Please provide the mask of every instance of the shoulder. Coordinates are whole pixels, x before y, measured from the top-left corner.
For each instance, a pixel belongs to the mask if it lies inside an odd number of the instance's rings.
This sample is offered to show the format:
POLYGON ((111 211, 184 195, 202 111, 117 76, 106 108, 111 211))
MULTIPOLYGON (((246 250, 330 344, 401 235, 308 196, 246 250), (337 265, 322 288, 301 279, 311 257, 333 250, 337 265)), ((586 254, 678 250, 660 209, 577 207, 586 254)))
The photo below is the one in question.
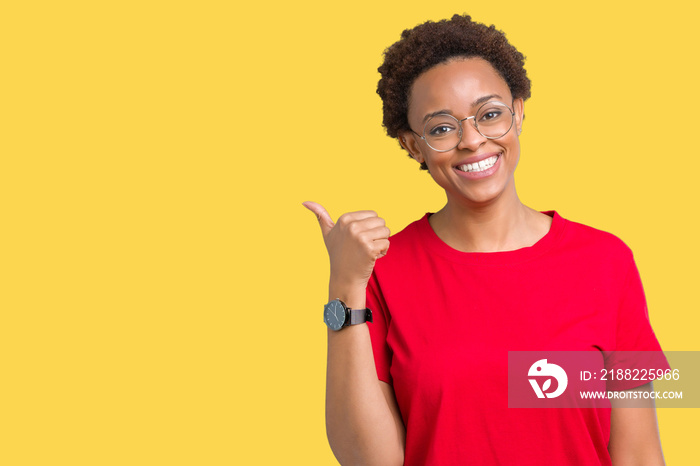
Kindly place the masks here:
POLYGON ((397 233, 393 234, 389 237, 389 248, 386 255, 378 260, 374 269, 393 269, 405 267, 410 263, 415 263, 416 256, 420 256, 424 252, 422 247, 423 239, 426 233, 426 225, 429 229, 428 215, 426 212, 421 218, 410 223, 397 233))
POLYGON ((564 227, 564 232, 560 246, 566 250, 575 251, 586 257, 595 258, 599 258, 609 264, 614 263, 618 263, 624 266, 633 261, 633 253, 630 247, 620 238, 613 233, 578 222, 566 219, 563 219, 564 227))
POLYGON ((389 237, 392 246, 397 245, 399 248, 410 247, 415 244, 424 233, 424 229, 426 225, 429 225, 428 220, 428 214, 426 213, 420 218, 410 223, 397 233, 393 234, 389 237))

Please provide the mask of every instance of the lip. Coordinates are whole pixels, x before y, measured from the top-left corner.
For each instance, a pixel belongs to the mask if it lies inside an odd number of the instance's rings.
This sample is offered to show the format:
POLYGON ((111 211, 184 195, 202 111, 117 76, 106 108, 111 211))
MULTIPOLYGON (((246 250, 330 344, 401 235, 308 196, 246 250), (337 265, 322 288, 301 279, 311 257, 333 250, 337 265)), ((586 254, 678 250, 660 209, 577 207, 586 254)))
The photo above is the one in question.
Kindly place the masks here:
POLYGON ((479 179, 487 177, 491 175, 496 172, 499 168, 503 153, 501 152, 496 152, 478 156, 474 156, 454 166, 453 169, 459 176, 469 179, 479 179), (478 172, 465 172, 458 169, 457 166, 462 165, 468 163, 473 163, 493 156, 495 155, 499 156, 496 162, 493 166, 486 170, 478 172))
MULTIPOLYGON (((476 156, 476 155, 462 161, 454 165, 454 168, 461 165, 468 164, 472 164, 489 158, 495 155, 502 155, 502 152, 492 152, 494 153, 489 153, 476 156)), ((499 159, 500 161, 500 156, 499 159)))

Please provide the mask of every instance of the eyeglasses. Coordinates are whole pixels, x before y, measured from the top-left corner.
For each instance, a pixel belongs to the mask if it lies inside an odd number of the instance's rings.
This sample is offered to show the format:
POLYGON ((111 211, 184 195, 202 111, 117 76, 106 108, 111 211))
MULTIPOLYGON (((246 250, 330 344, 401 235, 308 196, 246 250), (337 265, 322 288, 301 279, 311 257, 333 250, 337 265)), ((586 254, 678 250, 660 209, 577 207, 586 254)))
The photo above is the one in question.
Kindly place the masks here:
POLYGON ((425 123, 422 136, 411 129, 411 131, 425 141, 428 146, 438 152, 445 152, 453 149, 460 144, 463 133, 462 121, 473 119, 474 128, 484 137, 488 139, 498 139, 508 133, 513 126, 514 118, 514 112, 504 103, 497 101, 490 101, 480 107, 475 115, 460 120, 449 114, 439 114, 433 116, 425 123))

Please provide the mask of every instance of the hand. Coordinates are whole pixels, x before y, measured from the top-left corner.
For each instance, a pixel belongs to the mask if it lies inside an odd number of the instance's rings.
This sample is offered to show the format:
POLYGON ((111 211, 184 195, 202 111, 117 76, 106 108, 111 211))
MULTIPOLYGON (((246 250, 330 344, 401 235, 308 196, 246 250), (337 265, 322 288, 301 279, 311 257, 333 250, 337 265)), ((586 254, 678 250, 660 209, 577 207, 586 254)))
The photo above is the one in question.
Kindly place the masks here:
POLYGON ((342 283, 366 287, 372 272, 376 260, 386 254, 389 247, 390 230, 385 226, 385 220, 377 216, 376 212, 367 210, 345 213, 338 218, 338 222, 334 223, 325 208, 319 204, 307 201, 302 204, 317 215, 326 247, 328 251, 331 265, 331 282, 342 283))

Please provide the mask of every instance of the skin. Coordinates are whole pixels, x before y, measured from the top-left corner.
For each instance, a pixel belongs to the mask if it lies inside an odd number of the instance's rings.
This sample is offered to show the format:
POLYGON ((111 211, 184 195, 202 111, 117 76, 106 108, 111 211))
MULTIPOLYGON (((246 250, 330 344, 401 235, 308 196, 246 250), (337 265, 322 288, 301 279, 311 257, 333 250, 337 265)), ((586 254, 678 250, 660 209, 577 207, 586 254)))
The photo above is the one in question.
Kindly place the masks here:
MULTIPOLYGON (((514 178, 520 155, 519 135, 522 130, 523 112, 523 99, 513 99, 507 84, 487 61, 477 58, 453 60, 436 66, 419 76, 412 87, 408 117, 411 129, 422 129, 425 115, 444 109, 459 119, 474 115, 480 104, 473 104, 479 97, 498 95, 497 99, 509 105, 512 101, 515 114, 515 126, 502 138, 491 140, 482 137, 471 123, 464 122, 462 140, 456 148, 447 152, 435 152, 414 132, 406 132, 399 135, 402 145, 418 163, 425 162, 434 181, 446 191, 447 203, 441 210, 430 217, 431 226, 442 240, 455 249, 467 252, 484 252, 513 250, 533 245, 549 231, 552 218, 522 204, 517 195, 514 178), (501 154, 497 171, 488 177, 474 180, 458 176, 454 167, 469 157, 495 152, 501 154)), ((611 432, 609 451, 615 466, 636 465, 664 465, 654 404, 652 399, 642 408, 613 407, 611 414, 611 432)), ((649 384, 636 390, 650 390, 649 384)))
MULTIPOLYGON (((645 465, 654 466, 665 465, 660 439, 654 399, 650 398, 639 400, 613 400, 611 414, 611 433, 608 448, 614 466, 628 466, 645 465)), ((628 391, 629 392, 653 391, 653 382, 649 383, 628 391)))
MULTIPOLYGON (((418 77, 412 86, 409 103, 408 120, 412 129, 422 135, 425 115, 445 109, 459 120, 474 115, 481 104, 475 101, 489 96, 510 106, 515 114, 514 125, 506 135, 498 139, 487 139, 480 134, 469 120, 462 123, 463 135, 459 145, 448 152, 435 152, 413 131, 402 132, 399 137, 402 145, 418 163, 425 162, 433 179, 446 192, 446 205, 428 219, 437 235, 452 248, 466 252, 493 252, 513 250, 531 246, 548 233, 553 219, 521 203, 516 192, 514 174, 520 158, 519 134, 522 130, 523 114, 523 100, 513 98, 507 84, 488 62, 479 58, 457 58, 431 68, 418 77), (487 177, 472 179, 459 175, 455 166, 485 154, 500 154, 496 170, 487 177)), ((356 309, 364 306, 364 290, 376 260, 385 254, 389 246, 389 230, 374 211, 361 211, 343 214, 335 224, 328 213, 320 204, 306 201, 305 206, 315 213, 319 221, 331 262, 330 297, 339 297, 356 309)), ((612 407, 609 450, 615 466, 634 465, 663 465, 655 408, 652 401, 650 406, 635 409, 612 407)), ((405 444, 405 433, 391 385, 380 382, 382 392, 391 410, 402 451, 405 444)))
POLYGON ((410 127, 422 133, 424 116, 443 109, 459 119, 474 115, 481 104, 474 104, 478 99, 493 95, 498 96, 491 99, 501 101, 512 107, 515 114, 514 126, 504 137, 490 140, 482 136, 470 122, 462 122, 463 134, 460 145, 448 152, 435 152, 418 136, 410 131, 400 134, 401 143, 418 163, 425 161, 435 182, 446 191, 447 204, 429 218, 430 224, 441 239, 455 249, 466 252, 489 252, 513 250, 533 245, 548 232, 552 218, 520 203, 515 187, 514 174, 520 155, 519 133, 522 129, 523 99, 514 100, 506 83, 486 60, 477 58, 453 60, 436 66, 419 76, 412 87, 408 117, 410 127), (488 177, 477 180, 468 179, 458 174, 455 166, 470 158, 493 153, 500 154, 497 171, 488 177))

